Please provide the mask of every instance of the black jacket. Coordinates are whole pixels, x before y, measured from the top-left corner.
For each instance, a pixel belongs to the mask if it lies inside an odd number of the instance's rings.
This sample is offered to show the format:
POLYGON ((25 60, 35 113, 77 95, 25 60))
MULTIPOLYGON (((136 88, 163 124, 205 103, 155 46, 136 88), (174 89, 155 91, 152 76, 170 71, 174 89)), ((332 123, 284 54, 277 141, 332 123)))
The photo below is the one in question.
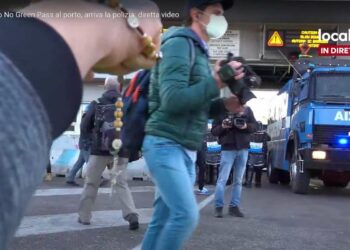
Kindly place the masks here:
POLYGON ((85 112, 83 113, 81 122, 80 127, 79 147, 80 151, 81 150, 89 151, 91 147, 92 141, 92 133, 90 130, 88 133, 84 130, 83 126, 83 122, 82 122, 87 113, 95 104, 95 102, 93 102, 89 104, 85 112))
POLYGON ((212 134, 218 137, 218 143, 222 146, 222 150, 236 150, 249 149, 250 138, 251 134, 257 131, 258 125, 255 119, 254 115, 252 111, 249 107, 246 107, 243 116, 246 120, 247 125, 247 129, 241 130, 233 126, 232 128, 226 129, 223 128, 222 125, 223 120, 227 118, 230 112, 226 110, 217 118, 219 119, 214 120, 212 130, 211 129, 212 134))
MULTIPOLYGON (((111 91, 106 91, 102 96, 102 97, 98 99, 98 102, 94 101, 90 104, 91 106, 84 117, 83 118, 81 124, 81 132, 84 133, 89 134, 89 133, 93 135, 94 131, 95 116, 96 106, 99 103, 107 105, 108 104, 114 104, 116 101, 118 97, 118 92, 113 90, 109 90, 111 91)), ((91 150, 91 155, 108 156, 112 155, 107 151, 101 151, 96 147, 96 143, 94 143, 94 139, 92 139, 91 150)), ((94 138, 94 136, 91 137, 94 138)))

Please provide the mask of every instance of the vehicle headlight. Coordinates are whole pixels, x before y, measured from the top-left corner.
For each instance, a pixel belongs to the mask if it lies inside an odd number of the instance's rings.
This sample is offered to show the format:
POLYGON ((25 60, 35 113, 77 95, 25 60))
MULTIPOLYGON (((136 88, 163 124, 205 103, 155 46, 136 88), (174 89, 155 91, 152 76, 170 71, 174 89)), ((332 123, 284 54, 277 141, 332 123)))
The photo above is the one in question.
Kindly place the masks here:
POLYGON ((326 159, 326 155, 327 155, 325 151, 313 151, 312 154, 312 158, 318 160, 322 160, 326 159))

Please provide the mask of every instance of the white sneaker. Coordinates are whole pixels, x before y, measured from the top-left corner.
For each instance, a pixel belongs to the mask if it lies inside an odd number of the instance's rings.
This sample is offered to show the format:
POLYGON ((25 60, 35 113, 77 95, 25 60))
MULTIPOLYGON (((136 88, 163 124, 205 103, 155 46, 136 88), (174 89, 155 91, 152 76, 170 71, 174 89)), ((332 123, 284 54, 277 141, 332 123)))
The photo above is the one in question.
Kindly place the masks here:
POLYGON ((204 186, 202 190, 198 189, 196 191, 197 194, 200 195, 209 195, 209 191, 205 188, 204 189, 204 186))
POLYGON ((51 182, 53 180, 53 176, 52 173, 47 173, 44 178, 44 181, 47 182, 51 182))

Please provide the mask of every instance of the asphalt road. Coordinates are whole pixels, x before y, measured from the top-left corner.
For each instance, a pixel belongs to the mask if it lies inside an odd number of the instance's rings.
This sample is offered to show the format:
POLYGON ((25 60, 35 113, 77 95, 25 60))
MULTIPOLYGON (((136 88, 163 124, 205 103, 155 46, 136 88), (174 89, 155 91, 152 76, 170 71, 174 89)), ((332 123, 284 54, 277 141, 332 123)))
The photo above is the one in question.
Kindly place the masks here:
MULTIPOLYGON (((320 250, 327 249, 346 250, 350 249, 350 189, 325 189, 320 182, 312 182, 309 195, 297 195, 290 192, 289 187, 268 184, 265 180, 261 189, 243 189, 242 206, 246 218, 233 218, 226 214, 224 218, 213 218, 213 206, 211 202, 201 210, 201 218, 199 226, 191 239, 184 249, 198 250, 227 249, 247 250, 255 249, 320 250)), ((64 185, 63 178, 56 178, 53 183, 41 185, 39 192, 33 199, 15 239, 14 239, 9 250, 50 250, 93 249, 104 250, 131 249, 140 244, 147 225, 142 223, 140 230, 133 232, 129 231, 127 225, 121 217, 119 203, 108 195, 108 189, 102 189, 96 202, 94 218, 91 226, 81 226, 76 221, 76 212, 79 200, 80 189, 68 188, 64 185)), ((137 207, 142 215, 142 222, 147 223, 150 217, 154 190, 150 182, 134 181, 131 184, 137 207)), ((197 196, 199 204, 204 205, 213 197, 197 196)), ((226 193, 226 201, 230 196, 230 186, 226 193)), ((213 190, 214 186, 209 186, 209 190, 213 190)))

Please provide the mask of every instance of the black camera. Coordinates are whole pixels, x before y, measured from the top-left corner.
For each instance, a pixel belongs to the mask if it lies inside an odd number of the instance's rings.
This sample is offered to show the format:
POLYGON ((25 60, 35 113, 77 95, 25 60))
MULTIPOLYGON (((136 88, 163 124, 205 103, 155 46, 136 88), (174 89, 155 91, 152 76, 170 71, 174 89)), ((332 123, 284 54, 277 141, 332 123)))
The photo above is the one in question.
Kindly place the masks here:
POLYGON ((231 127, 235 126, 233 127, 241 128, 245 126, 247 122, 247 119, 243 116, 240 114, 230 114, 223 122, 226 126, 231 127))
POLYGON ((220 65, 221 67, 218 73, 220 78, 229 88, 232 93, 237 96, 239 100, 242 105, 246 104, 248 101, 256 97, 249 88, 258 88, 261 84, 261 79, 252 69, 246 62, 243 57, 234 57, 233 53, 228 53, 226 60, 222 61, 220 65), (242 62, 243 71, 246 75, 242 78, 244 79, 236 80, 235 81, 234 77, 236 73, 234 69, 227 64, 232 61, 242 62))

